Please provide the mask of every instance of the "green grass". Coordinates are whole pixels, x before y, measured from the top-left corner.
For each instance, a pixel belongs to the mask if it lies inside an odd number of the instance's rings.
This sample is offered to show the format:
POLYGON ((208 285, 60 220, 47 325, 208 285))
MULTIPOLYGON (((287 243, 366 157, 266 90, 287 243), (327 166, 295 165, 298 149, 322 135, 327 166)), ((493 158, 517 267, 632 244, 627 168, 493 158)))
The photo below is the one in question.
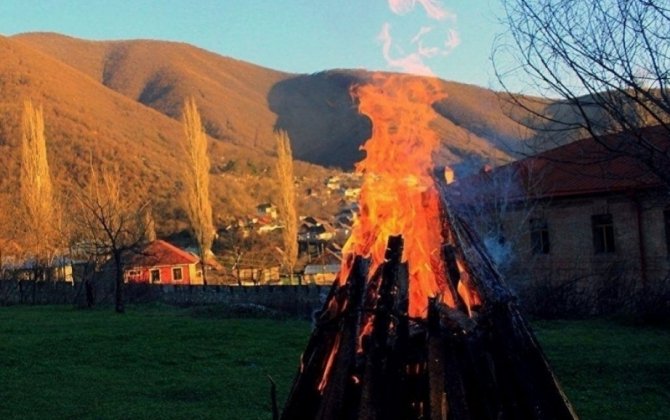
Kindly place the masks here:
POLYGON ((646 327, 601 320, 583 321, 543 321, 534 324, 536 334, 557 376, 581 419, 653 419, 664 420, 670 418, 670 328, 646 327))
MULTIPOLYGON (((64 306, 31 307, 18 306, 0 308, 0 418, 189 418, 270 419, 269 374, 277 381, 280 405, 285 398, 310 330, 308 322, 292 320, 228 318, 226 313, 209 309, 191 310, 160 306, 129 307, 127 314, 120 316, 107 309, 83 311, 64 306)), ((560 380, 582 419, 665 419, 670 411, 670 329, 628 326, 603 320, 597 321, 556 321, 535 323, 536 332, 560 380)))
POLYGON ((298 364, 301 349, 305 346, 309 328, 307 322, 259 319, 222 319, 193 316, 193 312, 166 307, 130 308, 125 315, 116 315, 110 309, 89 311, 74 310, 68 307, 0 307, 0 418, 187 418, 268 419, 270 415, 269 374, 280 385, 279 399, 283 401, 298 364))

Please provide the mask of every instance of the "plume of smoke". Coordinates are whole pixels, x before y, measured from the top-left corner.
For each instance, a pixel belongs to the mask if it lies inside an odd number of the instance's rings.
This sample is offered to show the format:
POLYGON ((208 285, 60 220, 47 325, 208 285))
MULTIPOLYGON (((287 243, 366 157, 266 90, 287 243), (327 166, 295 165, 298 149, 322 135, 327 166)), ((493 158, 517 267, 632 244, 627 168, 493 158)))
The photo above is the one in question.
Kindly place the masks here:
MULTIPOLYGON (((391 24, 387 21, 383 25, 378 37, 382 44, 383 56, 389 67, 405 72, 427 76, 435 76, 427 61, 434 58, 447 55, 460 44, 460 38, 458 32, 452 28, 446 30, 444 40, 436 43, 433 35, 440 36, 435 26, 423 25, 410 40, 407 51, 396 43, 391 34, 391 24), (434 38, 429 41, 428 36, 434 38)), ((403 15, 412 11, 418 3, 423 7, 429 19, 440 21, 450 20, 455 21, 456 15, 448 11, 437 0, 388 0, 389 7, 394 14, 403 15)))
POLYGON ((387 63, 390 67, 399 69, 404 72, 427 76, 432 76, 434 75, 431 69, 424 62, 420 48, 417 51, 394 58, 391 52, 393 45, 393 39, 390 33, 390 24, 386 22, 383 26, 378 38, 383 43, 383 55, 387 63))
POLYGON ((388 0, 389 6, 392 12, 399 15, 405 14, 413 10, 418 2, 423 7, 430 18, 436 20, 443 20, 455 18, 455 15, 447 10, 436 0, 388 0))
POLYGON ((408 73, 434 77, 434 73, 426 61, 435 57, 448 55, 451 51, 459 45, 461 41, 457 31, 451 29, 447 31, 447 36, 442 46, 426 45, 423 41, 424 36, 432 32, 434 28, 430 27, 422 27, 419 31, 412 39, 410 43, 415 49, 414 51, 407 53, 401 48, 396 46, 390 31, 391 27, 390 23, 385 23, 377 38, 382 42, 382 50, 384 58, 390 67, 408 73), (393 56, 395 51, 399 52, 398 56, 393 56))

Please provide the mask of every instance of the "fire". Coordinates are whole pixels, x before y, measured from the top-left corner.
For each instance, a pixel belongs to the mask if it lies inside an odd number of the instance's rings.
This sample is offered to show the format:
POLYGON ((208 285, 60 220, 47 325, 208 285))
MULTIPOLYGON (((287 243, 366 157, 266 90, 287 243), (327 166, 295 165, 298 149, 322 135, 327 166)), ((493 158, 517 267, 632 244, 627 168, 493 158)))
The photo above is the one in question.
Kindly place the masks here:
POLYGON ((339 277, 343 282, 348 277, 355 255, 369 258, 371 262, 370 274, 383 263, 389 236, 402 235, 404 239, 402 261, 409 264, 409 317, 426 318, 429 298, 440 297, 445 304, 455 307, 454 298, 448 287, 441 253, 442 237, 442 226, 439 195, 432 175, 433 165, 433 153, 439 145, 439 137, 429 127, 436 114, 431 105, 447 95, 438 88, 436 80, 402 75, 376 75, 371 83, 354 87, 351 93, 359 100, 359 111, 372 120, 372 135, 363 147, 367 157, 356 166, 356 171, 364 175, 360 198, 360 215, 344 248, 345 258, 339 277))
POLYGON ((364 148, 368 156, 355 169, 364 176, 359 203, 360 213, 349 240, 345 245, 342 267, 310 339, 283 415, 282 419, 340 418, 478 418, 498 414, 503 417, 525 418, 554 412, 558 418, 572 419, 576 417, 506 287, 467 226, 461 223, 443 200, 432 159, 440 141, 429 127, 435 115, 431 104, 445 96, 435 81, 408 76, 378 76, 369 84, 355 87, 352 92, 359 103, 360 112, 372 119, 372 133, 364 148), (491 379, 505 376, 506 382, 491 388, 491 379))
POLYGON ((470 277, 469 273, 465 270, 464 265, 460 260, 457 260, 457 264, 460 274, 460 279, 456 290, 467 308, 469 316, 472 316, 472 307, 482 304, 481 298, 476 290, 471 283, 470 277))

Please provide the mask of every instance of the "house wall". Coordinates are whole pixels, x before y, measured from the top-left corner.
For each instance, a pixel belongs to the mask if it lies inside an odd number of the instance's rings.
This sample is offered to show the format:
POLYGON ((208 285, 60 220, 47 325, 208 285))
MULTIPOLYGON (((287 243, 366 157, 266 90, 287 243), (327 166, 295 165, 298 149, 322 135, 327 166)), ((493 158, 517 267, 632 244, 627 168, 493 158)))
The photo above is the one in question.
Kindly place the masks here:
POLYGON ((265 284, 273 282, 279 282, 280 276, 280 268, 276 265, 275 267, 257 268, 241 268, 233 273, 236 278, 244 284, 265 284))
POLYGON ((304 277, 304 282, 307 284, 326 285, 330 285, 334 282, 337 277, 337 273, 317 273, 313 274, 306 274, 304 277))
POLYGON ((515 208, 503 216, 503 231, 511 234, 505 240, 509 242, 510 258, 502 263, 502 267, 512 285, 518 288, 533 281, 557 283, 574 281, 580 283, 582 289, 599 282, 632 279, 640 286, 644 280, 652 285, 666 278, 670 269, 663 212, 670 202, 667 198, 654 195, 633 197, 624 195, 562 199, 543 202, 531 207, 515 208), (614 232, 615 252, 611 253, 597 254, 594 248, 591 215, 607 213, 612 215, 614 232), (531 218, 545 219, 548 225, 550 249, 549 254, 532 254, 530 223, 531 218), (640 212, 640 230, 638 226, 638 207, 640 212))
POLYGON ((188 273, 189 283, 193 285, 200 285, 204 284, 204 282, 202 274, 198 269, 195 264, 191 264, 189 265, 188 266, 188 273))
POLYGON ((646 270, 648 274, 648 280, 653 283, 654 281, 666 277, 670 271, 670 251, 666 242, 666 229, 664 219, 664 210, 670 209, 670 199, 660 203, 654 200, 645 200, 642 204, 642 213, 643 239, 646 270))
POLYGON ((137 283, 151 283, 150 272, 155 269, 160 270, 160 284, 202 284, 202 278, 198 279, 195 264, 184 264, 182 265, 152 267, 136 267, 125 269, 126 278, 128 282, 137 283), (182 268, 182 279, 180 282, 173 279, 173 268, 182 268), (132 271, 139 271, 139 275, 135 276, 131 276, 128 274, 132 271))

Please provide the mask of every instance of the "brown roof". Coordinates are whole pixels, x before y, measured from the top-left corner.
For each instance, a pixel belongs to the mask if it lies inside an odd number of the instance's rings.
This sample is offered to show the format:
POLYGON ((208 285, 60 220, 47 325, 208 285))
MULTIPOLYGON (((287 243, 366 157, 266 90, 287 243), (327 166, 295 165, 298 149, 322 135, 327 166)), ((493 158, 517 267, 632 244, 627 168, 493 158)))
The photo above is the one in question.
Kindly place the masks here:
MULTIPOLYGON (((588 138, 573 142, 489 171, 458 181, 452 190, 459 199, 466 202, 471 198, 485 194, 498 194, 504 189, 510 198, 522 199, 529 196, 541 198, 598 194, 655 188, 663 186, 663 181, 638 160, 625 153, 635 140, 623 133, 600 137, 597 142, 594 138, 588 138)), ((651 139, 667 157, 670 153, 670 141, 667 130, 659 127, 644 128, 645 137, 651 139)))
POLYGON ((194 255, 171 244, 162 240, 155 240, 147 245, 137 254, 132 256, 128 266, 141 267, 164 266, 190 264, 198 263, 199 259, 194 255))

